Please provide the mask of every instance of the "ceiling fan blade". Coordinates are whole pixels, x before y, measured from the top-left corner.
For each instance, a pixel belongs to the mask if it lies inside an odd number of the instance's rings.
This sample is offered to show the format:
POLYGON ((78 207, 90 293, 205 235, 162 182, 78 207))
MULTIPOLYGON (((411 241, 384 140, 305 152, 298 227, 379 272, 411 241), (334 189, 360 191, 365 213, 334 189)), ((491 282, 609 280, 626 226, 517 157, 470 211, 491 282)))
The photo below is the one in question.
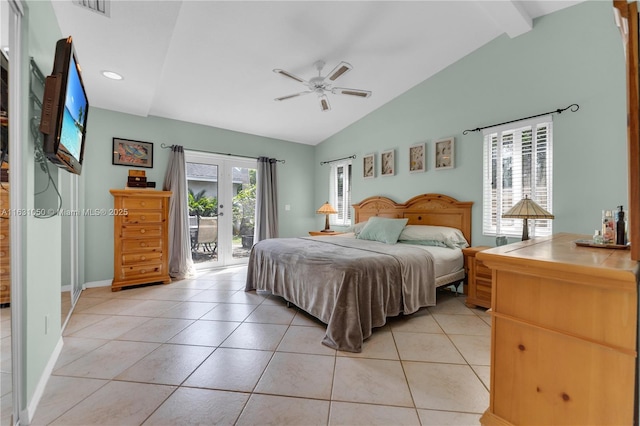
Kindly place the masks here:
POLYGON ((287 71, 280 69, 274 69, 273 72, 277 73, 285 77, 292 79, 301 83, 305 84, 309 83, 307 81, 292 74, 287 71))
POLYGON ((328 75, 327 78, 332 82, 336 80, 347 72, 351 70, 353 66, 346 62, 342 62, 336 66, 328 75))
POLYGON ((372 92, 370 91, 363 90, 359 89, 341 88, 333 88, 331 93, 337 94, 341 94, 354 96, 358 97, 367 98, 371 96, 372 92))
POLYGON ((322 111, 329 111, 331 108, 328 99, 326 95, 320 95, 319 98, 320 106, 322 111))
POLYGON ((306 91, 298 93, 297 93, 281 97, 275 98, 276 101, 281 101, 304 95, 311 93, 313 93, 310 91, 306 91))

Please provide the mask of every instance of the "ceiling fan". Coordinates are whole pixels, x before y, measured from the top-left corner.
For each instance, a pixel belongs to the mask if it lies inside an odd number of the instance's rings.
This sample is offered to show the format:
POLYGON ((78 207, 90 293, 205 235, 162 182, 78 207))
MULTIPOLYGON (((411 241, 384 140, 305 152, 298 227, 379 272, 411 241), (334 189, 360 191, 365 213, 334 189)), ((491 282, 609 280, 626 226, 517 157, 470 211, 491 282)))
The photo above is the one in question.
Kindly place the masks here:
POLYGON ((308 94, 313 93, 317 94, 322 111, 327 111, 331 109, 326 93, 340 94, 354 96, 364 98, 371 96, 371 91, 362 90, 337 87, 333 87, 333 83, 340 77, 352 69, 352 65, 346 62, 342 62, 335 67, 328 75, 322 77, 322 70, 325 65, 324 61, 320 60, 313 63, 318 72, 318 76, 312 78, 307 81, 284 70, 280 69, 274 69, 273 71, 283 76, 299 82, 306 86, 309 90, 281 97, 275 98, 276 101, 281 101, 308 94))

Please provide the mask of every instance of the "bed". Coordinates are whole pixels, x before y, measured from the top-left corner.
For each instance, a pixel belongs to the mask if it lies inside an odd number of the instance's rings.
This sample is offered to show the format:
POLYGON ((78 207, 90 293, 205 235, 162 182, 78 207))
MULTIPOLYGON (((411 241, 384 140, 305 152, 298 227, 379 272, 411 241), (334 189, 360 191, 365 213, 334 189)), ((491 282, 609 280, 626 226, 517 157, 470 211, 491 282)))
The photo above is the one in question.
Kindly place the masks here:
POLYGON ((462 202, 442 194, 422 194, 402 204, 381 196, 367 198, 354 206, 355 233, 333 236, 267 239, 256 243, 250 253, 245 291, 264 291, 279 296, 328 325, 322 343, 337 350, 360 353, 364 340, 370 336, 374 328, 384 326, 388 317, 413 313, 423 307, 435 305, 435 288, 461 282, 464 278, 463 259, 461 248, 471 243, 471 202, 462 202), (423 241, 407 241, 417 233, 445 232, 447 237, 453 234, 459 237, 457 243, 465 245, 434 246, 423 241), (401 228, 400 241, 381 242, 380 237, 368 238, 363 234, 371 234, 374 222, 401 228))

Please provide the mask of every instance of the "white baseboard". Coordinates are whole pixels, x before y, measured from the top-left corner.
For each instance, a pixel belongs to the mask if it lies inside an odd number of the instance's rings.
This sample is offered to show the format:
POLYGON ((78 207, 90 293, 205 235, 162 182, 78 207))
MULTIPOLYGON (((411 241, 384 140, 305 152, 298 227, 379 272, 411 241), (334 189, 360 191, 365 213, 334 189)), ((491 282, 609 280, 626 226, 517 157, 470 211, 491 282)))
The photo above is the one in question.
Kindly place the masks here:
POLYGON ((25 424, 30 425, 39 403, 44 393, 46 386, 54 368, 64 344, 62 336, 61 335, 59 340, 47 363, 34 392, 29 405, 21 414, 21 418, 20 423, 22 424, 23 420, 27 420, 25 424))
POLYGON ((83 289, 89 288, 102 287, 110 287, 112 284, 112 280, 100 280, 102 281, 98 281, 88 282, 83 285, 83 289))

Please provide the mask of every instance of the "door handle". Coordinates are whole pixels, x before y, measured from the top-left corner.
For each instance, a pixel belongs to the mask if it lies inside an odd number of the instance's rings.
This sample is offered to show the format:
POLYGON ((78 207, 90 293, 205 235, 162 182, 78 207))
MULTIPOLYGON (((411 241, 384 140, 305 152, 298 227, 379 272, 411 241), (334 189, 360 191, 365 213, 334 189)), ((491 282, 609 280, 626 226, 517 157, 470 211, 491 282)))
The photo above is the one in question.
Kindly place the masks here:
POLYGON ((223 212, 219 212, 218 215, 218 216, 222 216, 225 214, 223 212))

